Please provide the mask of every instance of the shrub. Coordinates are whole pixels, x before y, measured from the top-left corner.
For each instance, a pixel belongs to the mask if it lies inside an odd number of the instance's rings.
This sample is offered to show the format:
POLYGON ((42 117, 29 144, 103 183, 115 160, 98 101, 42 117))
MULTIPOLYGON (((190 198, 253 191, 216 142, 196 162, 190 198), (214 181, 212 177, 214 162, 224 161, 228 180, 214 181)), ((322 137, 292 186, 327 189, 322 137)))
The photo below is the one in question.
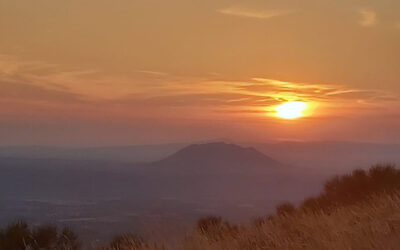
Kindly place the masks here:
POLYGON ((17 221, 9 225, 4 229, 0 230, 0 249, 25 250, 25 249, 44 250, 76 250, 80 249, 80 244, 77 237, 74 232, 66 228, 59 234, 57 227, 49 225, 44 225, 32 228, 31 229, 25 221, 17 221))
POLYGON ((1 230, 0 233, 0 249, 4 249, 23 250, 28 246, 31 244, 31 233, 27 223, 23 221, 18 221, 8 225, 6 228, 1 230))
POLYGON ((288 216, 294 214, 296 211, 296 207, 292 204, 288 202, 286 202, 281 204, 276 207, 276 214, 279 216, 288 216))
POLYGON ((57 244, 58 238, 58 232, 56 226, 45 225, 36 228, 32 230, 32 244, 33 248, 38 250, 41 249, 46 250, 55 249, 57 244))
POLYGON ((126 234, 124 235, 116 236, 111 242, 107 248, 107 249, 120 250, 135 250, 144 249, 146 248, 146 244, 144 240, 140 237, 136 235, 132 234, 126 234))
POLYGON ((212 240, 218 240, 228 235, 233 236, 237 234, 238 230, 237 226, 232 225, 228 222, 223 220, 221 217, 210 216, 208 217, 202 218, 198 220, 196 229, 198 233, 212 240))
POLYGON ((379 193, 393 193, 400 190, 400 171, 391 165, 378 165, 367 171, 358 169, 349 174, 335 177, 325 183, 323 192, 319 196, 305 200, 300 207, 304 210, 313 212, 322 211, 326 212, 338 207, 346 206, 367 200, 372 196, 379 193))
POLYGON ((81 248, 81 245, 78 239, 78 237, 75 233, 75 232, 70 229, 66 227, 61 231, 61 232, 59 236, 58 237, 57 246, 61 248, 59 249, 77 250, 81 248))

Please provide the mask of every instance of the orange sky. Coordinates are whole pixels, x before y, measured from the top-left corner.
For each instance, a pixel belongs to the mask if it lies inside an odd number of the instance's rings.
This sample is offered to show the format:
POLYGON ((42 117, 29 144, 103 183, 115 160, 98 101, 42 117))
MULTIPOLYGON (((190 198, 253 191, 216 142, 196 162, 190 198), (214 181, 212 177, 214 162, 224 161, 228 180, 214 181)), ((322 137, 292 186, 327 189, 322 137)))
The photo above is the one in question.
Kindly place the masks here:
POLYGON ((352 0, 322 1, 318 0, 242 1, 211 0, 197 1, 177 0, 119 1, 99 0, 1 0, 0 5, 0 28, 3 34, 0 43, 0 137, 3 144, 94 145, 159 143, 224 138, 240 141, 296 140, 349 140, 400 143, 400 16, 400 2, 392 0, 352 0), (303 101, 311 104, 306 117, 291 121, 277 119, 274 115, 274 106, 286 101, 303 101))

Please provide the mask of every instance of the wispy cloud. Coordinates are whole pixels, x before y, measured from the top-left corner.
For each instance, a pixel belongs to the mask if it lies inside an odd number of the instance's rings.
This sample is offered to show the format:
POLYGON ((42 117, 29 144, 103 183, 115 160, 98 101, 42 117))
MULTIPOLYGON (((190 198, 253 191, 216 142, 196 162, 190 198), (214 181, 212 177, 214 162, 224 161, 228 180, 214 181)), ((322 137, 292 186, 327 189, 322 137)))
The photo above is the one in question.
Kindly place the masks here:
POLYGON ((228 92, 224 93, 220 92, 212 92, 208 93, 192 93, 180 94, 160 95, 149 97, 144 97, 140 95, 131 95, 124 98, 108 102, 114 104, 121 104, 141 106, 175 107, 210 107, 217 108, 223 106, 268 106, 272 104, 277 104, 277 101, 268 97, 242 93, 232 93, 228 92))
POLYGON ((363 8, 358 11, 359 15, 359 24, 363 27, 372 27, 376 26, 378 21, 377 17, 377 13, 373 10, 371 9, 363 8))
MULTIPOLYGON (((30 89, 32 93, 44 95, 41 89, 45 90, 54 91, 67 92, 88 100, 107 99, 112 99, 124 96, 128 93, 134 93, 139 92, 143 89, 149 89, 149 85, 156 87, 158 78, 168 75, 166 73, 148 70, 134 70, 123 73, 115 74, 103 70, 95 69, 87 69, 77 68, 40 61, 23 60, 14 56, 4 55, 0 54, 0 91, 5 90, 5 85, 7 82, 7 92, 11 93, 11 89, 10 84, 15 83, 11 96, 18 92, 20 96, 21 91, 16 91, 17 86, 21 86, 26 83, 26 89, 30 89)), ((60 96, 58 92, 54 96, 60 96)))
POLYGON ((169 74, 165 72, 163 72, 149 70, 136 70, 136 72, 144 74, 152 75, 157 76, 165 76, 169 74))
POLYGON ((222 14, 235 16, 242 17, 261 19, 267 19, 281 16, 289 14, 290 14, 296 11, 292 10, 288 10, 270 9, 261 9, 245 7, 236 6, 232 6, 225 8, 218 10, 218 12, 222 14))
POLYGON ((344 86, 290 82, 261 78, 256 78, 245 80, 224 79, 216 80, 194 77, 175 78, 170 75, 155 71, 137 70, 132 74, 117 76, 104 72, 89 70, 69 69, 64 67, 38 62, 21 62, 8 57, 0 61, 0 79, 0 99, 39 103, 63 103, 85 105, 95 104, 103 107, 116 107, 120 110, 126 108, 130 113, 134 110, 148 114, 147 109, 161 110, 170 108, 189 111, 193 109, 202 109, 206 114, 210 111, 225 111, 229 109, 235 109, 237 113, 243 112, 262 112, 284 101, 304 101, 312 103, 324 103, 333 105, 346 103, 359 106, 358 103, 369 104, 380 104, 391 101, 399 102, 398 97, 380 91, 357 89, 344 86), (148 79, 148 74, 156 76, 166 76, 148 79))
POLYGON ((77 94, 66 91, 51 89, 27 83, 19 82, 8 82, 0 81, 0 98, 4 100, 15 100, 30 101, 66 103, 69 102, 81 102, 81 97, 77 94))
POLYGON ((289 82, 260 78, 253 78, 253 81, 249 81, 248 83, 241 83, 236 85, 236 88, 243 94, 251 95, 261 97, 261 96, 270 98, 277 101, 294 101, 298 100, 305 101, 311 101, 332 103, 344 101, 352 101, 357 102, 361 100, 365 103, 378 103, 382 101, 399 101, 398 97, 382 91, 358 89, 350 89, 343 86, 333 85, 313 84, 289 82))
POLYGON ((145 95, 129 95, 124 98, 114 100, 109 103, 113 104, 117 104, 152 107, 162 107, 201 108, 210 109, 216 111, 228 108, 235 108, 239 114, 244 109, 246 114, 250 111, 265 111, 266 108, 271 108, 282 102, 289 101, 304 101, 312 103, 323 103, 332 105, 345 103, 359 105, 359 103, 370 104, 378 104, 388 101, 398 101, 397 97, 388 94, 383 92, 371 90, 351 89, 342 86, 289 82, 260 78, 254 78, 247 81, 233 81, 229 80, 193 82, 187 91, 175 91, 181 89, 185 86, 179 85, 173 85, 165 89, 161 94, 145 95))

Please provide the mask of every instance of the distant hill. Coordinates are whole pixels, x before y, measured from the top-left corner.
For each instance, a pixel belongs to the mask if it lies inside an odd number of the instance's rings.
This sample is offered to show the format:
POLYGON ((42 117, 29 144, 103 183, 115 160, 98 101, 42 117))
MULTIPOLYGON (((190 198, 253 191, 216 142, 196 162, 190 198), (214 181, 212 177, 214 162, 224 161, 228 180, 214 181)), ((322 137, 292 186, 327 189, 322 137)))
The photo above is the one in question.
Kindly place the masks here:
MULTIPOLYGON (((276 160, 282 164, 299 167, 315 172, 321 172, 328 175, 346 172, 357 167, 369 166, 378 163, 394 163, 400 166, 400 144, 388 144, 324 141, 317 142, 287 142, 265 143, 252 143, 240 144, 250 146, 269 157, 276 160)), ((43 159, 99 161, 115 162, 132 164, 133 163, 150 163, 158 161, 173 161, 169 158, 184 159, 175 153, 186 147, 186 149, 193 149, 197 146, 208 145, 210 149, 212 145, 232 145, 225 143, 210 143, 211 141, 204 142, 198 142, 194 145, 187 147, 193 143, 182 143, 151 145, 144 145, 97 147, 88 147, 84 148, 74 147, 23 146, 0 146, 0 158, 29 159, 43 159)), ((223 159, 223 152, 217 150, 219 153, 214 152, 218 159, 223 159)), ((229 157, 232 158, 233 154, 229 152, 229 157)), ((259 157, 250 157, 256 159, 259 157)), ((187 153, 183 151, 179 153, 187 153)))
POLYGON ((242 147, 237 145, 220 142, 214 143, 196 144, 185 147, 174 154, 160 161, 150 164, 149 167, 154 171, 158 172, 162 171, 178 173, 185 173, 190 174, 194 173, 213 174, 242 174, 269 173, 283 170, 285 167, 277 161, 263 154, 251 147, 242 147))
POLYGON ((290 165, 306 168, 310 170, 322 171, 330 174, 345 173, 355 168, 361 168, 379 163, 392 163, 400 165, 400 144, 385 144, 373 143, 351 142, 329 141, 317 141, 315 142, 283 142, 273 143, 251 144, 261 152, 290 165))
POLYGON ((34 159, 51 159, 74 160, 86 160, 103 161, 124 162, 131 163, 150 162, 162 159, 182 148, 188 144, 182 144, 176 143, 174 144, 146 145, 120 146, 100 147, 61 147, 39 146, 4 146, 0 147, 0 158, 11 158, 34 159))

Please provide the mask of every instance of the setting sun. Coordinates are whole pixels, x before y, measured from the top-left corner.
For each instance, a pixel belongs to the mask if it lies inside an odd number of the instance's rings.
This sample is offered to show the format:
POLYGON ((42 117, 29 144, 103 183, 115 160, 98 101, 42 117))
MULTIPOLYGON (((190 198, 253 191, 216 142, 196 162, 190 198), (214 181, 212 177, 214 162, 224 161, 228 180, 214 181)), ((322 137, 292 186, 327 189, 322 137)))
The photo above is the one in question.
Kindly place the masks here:
POLYGON ((287 102, 280 105, 275 108, 276 114, 276 116, 285 119, 294 119, 304 116, 303 111, 307 108, 307 104, 304 102, 297 101, 295 102, 287 102))

